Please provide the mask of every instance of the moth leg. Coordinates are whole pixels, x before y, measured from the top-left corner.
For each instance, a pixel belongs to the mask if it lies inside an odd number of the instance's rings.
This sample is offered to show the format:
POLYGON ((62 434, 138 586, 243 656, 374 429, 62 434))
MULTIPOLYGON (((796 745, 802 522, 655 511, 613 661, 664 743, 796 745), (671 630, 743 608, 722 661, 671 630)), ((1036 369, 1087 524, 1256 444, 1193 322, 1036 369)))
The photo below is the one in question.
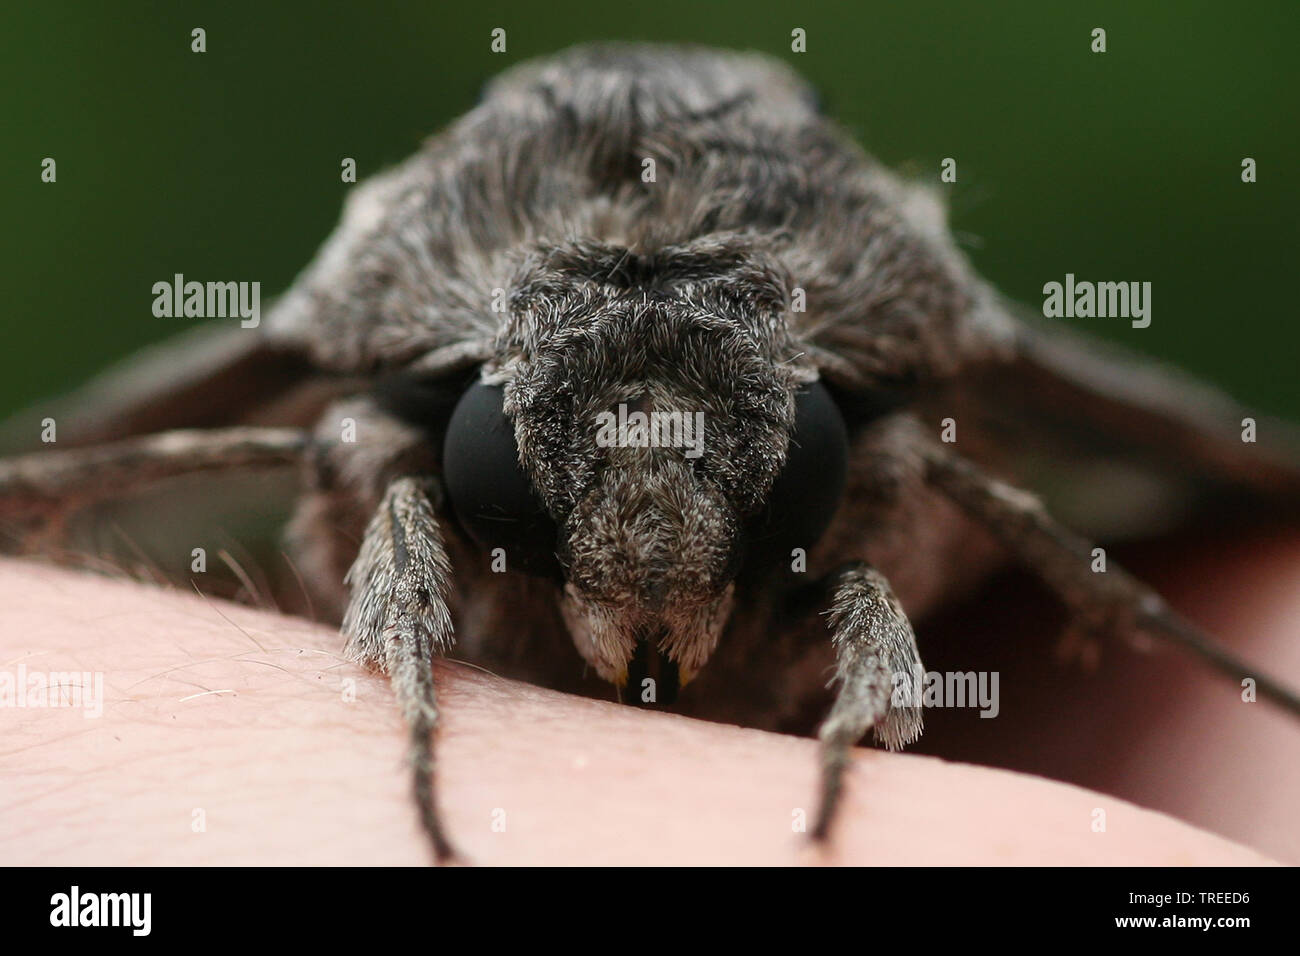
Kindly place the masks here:
POLYGON ((345 579, 351 592, 342 627, 349 655, 388 674, 410 734, 408 756, 414 776, 414 794, 423 827, 431 841, 439 863, 456 856, 442 825, 435 798, 432 736, 439 717, 432 671, 433 655, 445 652, 453 644, 453 627, 448 605, 451 571, 431 497, 438 494, 433 479, 402 477, 392 481, 367 527, 358 556, 345 579))
POLYGON ((71 511, 90 503, 122 496, 158 480, 209 471, 242 470, 290 465, 300 460, 309 443, 308 433, 300 429, 239 427, 222 429, 169 431, 85 448, 53 450, 0 459, 0 521, 14 522, 28 534, 50 526, 71 511))
POLYGON ((919 706, 899 706, 893 692, 901 675, 912 687, 923 671, 913 629, 883 575, 865 563, 857 563, 837 572, 838 584, 828 617, 837 661, 836 677, 839 687, 832 709, 818 732, 821 743, 821 792, 812 837, 819 840, 827 838, 842 791, 844 774, 852 747, 872 728, 878 741, 894 751, 917 739, 922 730, 922 713, 919 706))
MULTIPOLYGON (((349 592, 341 624, 349 656, 388 675, 409 732, 408 758, 413 775, 414 796, 422 824, 439 863, 456 856, 447 836, 436 804, 433 739, 439 715, 431 661, 453 645, 453 625, 448 602, 451 591, 451 570, 437 516, 442 497, 428 440, 420 431, 393 419, 366 396, 334 404, 317 424, 315 454, 308 459, 308 478, 318 502, 371 514, 355 557, 343 580, 349 592), (353 440, 342 440, 336 429, 345 426, 354 431, 353 440)), ((325 530, 310 519, 320 510, 310 508, 296 517, 297 536, 319 549, 325 530)), ((308 551, 310 566, 325 568, 343 553, 331 545, 319 554, 308 551)))
POLYGON ((1103 573, 1092 572, 1093 545, 1053 520, 1037 498, 980 472, 974 465, 918 434, 916 443, 924 461, 927 480, 998 537, 1014 556, 1042 577, 1070 609, 1077 627, 1094 634, 1130 634, 1139 632, 1177 644, 1200 656, 1234 682, 1251 675, 1261 693, 1300 717, 1300 695, 1272 677, 1247 664, 1208 635, 1173 612, 1154 591, 1113 564, 1103 573))

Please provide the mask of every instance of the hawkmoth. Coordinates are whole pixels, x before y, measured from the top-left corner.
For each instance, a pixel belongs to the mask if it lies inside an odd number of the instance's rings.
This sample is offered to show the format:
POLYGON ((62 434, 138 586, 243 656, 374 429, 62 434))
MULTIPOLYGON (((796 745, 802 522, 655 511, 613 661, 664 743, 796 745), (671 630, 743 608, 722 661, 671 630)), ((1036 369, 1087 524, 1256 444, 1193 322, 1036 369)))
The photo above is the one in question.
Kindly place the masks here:
POLYGON ((0 515, 15 550, 46 546, 69 511, 176 475, 298 467, 306 487, 288 531, 306 583, 338 618, 352 656, 389 674, 408 725, 415 800, 437 858, 455 853, 436 810, 433 738, 439 712, 430 661, 445 652, 551 687, 580 690, 587 668, 637 702, 783 730, 823 701, 821 787, 813 836, 829 835, 850 749, 870 730, 885 747, 902 748, 922 732, 921 706, 894 691, 922 668, 910 617, 919 617, 1008 558, 1030 566, 1062 598, 1078 631, 1095 635, 1147 634, 1187 647, 1232 677, 1253 676, 1266 696, 1300 714, 1297 695, 1236 659, 1118 567, 1098 573, 1085 519, 1070 512, 1068 475, 1077 463, 1104 459, 1128 474, 1162 489, 1138 514, 1117 507, 1105 529, 1131 532, 1225 500, 1281 510, 1300 500, 1300 459, 1289 427, 1264 421, 1258 442, 1241 441, 1242 409, 1212 390, 1020 315, 973 271, 954 243, 935 195, 884 170, 818 110, 811 88, 783 64, 761 56, 688 48, 588 46, 514 68, 490 84, 481 103, 406 162, 354 188, 339 228, 262 323, 205 326, 91 384, 60 407, 59 450, 0 460, 0 515), (1061 522, 1014 481, 1024 448, 1052 464, 1032 478, 1065 477, 1061 522))

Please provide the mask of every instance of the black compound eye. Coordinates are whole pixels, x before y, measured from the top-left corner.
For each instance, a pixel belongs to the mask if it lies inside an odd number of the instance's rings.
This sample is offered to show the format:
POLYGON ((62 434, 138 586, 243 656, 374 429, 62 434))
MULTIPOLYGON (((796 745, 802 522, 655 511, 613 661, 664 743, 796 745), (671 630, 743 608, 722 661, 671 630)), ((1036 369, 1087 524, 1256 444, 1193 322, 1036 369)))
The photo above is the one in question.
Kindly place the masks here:
POLYGON ((774 483, 765 506, 748 522, 746 532, 746 562, 755 567, 769 567, 781 562, 790 563, 793 549, 811 550, 833 518, 846 483, 848 455, 848 436, 844 420, 835 402, 822 384, 815 382, 796 392, 796 416, 784 467, 774 483))
POLYGON ((452 510, 461 527, 486 553, 498 548, 504 549, 507 569, 546 577, 559 576, 560 570, 556 556, 557 530, 520 465, 513 426, 503 413, 503 388, 476 381, 461 397, 448 422, 443 451, 443 478, 452 510))

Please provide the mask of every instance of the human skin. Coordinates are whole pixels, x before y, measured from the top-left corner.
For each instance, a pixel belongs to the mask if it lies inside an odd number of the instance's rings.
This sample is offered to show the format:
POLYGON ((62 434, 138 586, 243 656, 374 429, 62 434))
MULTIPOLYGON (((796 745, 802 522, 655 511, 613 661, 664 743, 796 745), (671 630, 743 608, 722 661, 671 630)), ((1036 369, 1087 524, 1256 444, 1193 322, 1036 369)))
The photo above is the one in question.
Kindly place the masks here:
MULTIPOLYGON (((498 678, 463 664, 436 665, 444 719, 438 746, 441 801, 451 834, 467 861, 482 864, 1004 864, 1235 865, 1295 858, 1294 788, 1274 775, 1254 780, 1242 775, 1284 764, 1294 785, 1300 732, 1267 704, 1242 704, 1234 688, 1180 662, 1159 696, 1112 702, 1136 721, 1100 748, 1115 752, 1111 778, 1121 792, 1144 780, 1149 794, 1188 794, 1187 806, 1210 800, 1222 832, 1249 830, 1261 852, 1108 795, 1019 773, 865 748, 856 752, 835 839, 822 849, 796 831, 801 811, 811 812, 816 786, 816 742, 572 697, 498 678), (1227 721, 1228 733, 1205 734, 1227 721)), ((386 681, 344 660, 332 628, 184 593, 12 561, 0 561, 0 671, 90 671, 104 674, 103 714, 93 719, 72 708, 0 708, 0 862, 10 864, 424 864, 430 856, 416 823, 403 758, 404 734, 386 681)), ((1300 670, 1292 626, 1300 616, 1300 540, 1271 537, 1181 563, 1166 593, 1191 611, 1251 630, 1245 652, 1293 678, 1300 670), (1205 600, 1205 579, 1231 601, 1205 600)), ((1071 747, 1070 701, 1064 701, 1056 749, 1071 747)), ((1107 686, 1118 695, 1133 669, 1120 663, 1107 686)))

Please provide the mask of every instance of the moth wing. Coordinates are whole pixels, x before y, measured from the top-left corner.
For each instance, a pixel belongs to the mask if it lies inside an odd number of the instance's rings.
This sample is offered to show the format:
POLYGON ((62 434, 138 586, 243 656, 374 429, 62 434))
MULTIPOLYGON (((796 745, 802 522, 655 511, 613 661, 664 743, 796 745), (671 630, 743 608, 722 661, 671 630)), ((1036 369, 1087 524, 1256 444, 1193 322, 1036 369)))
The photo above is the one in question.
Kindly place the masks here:
POLYGON ((957 449, 975 459, 998 464, 1022 483, 1040 494, 1057 516, 1081 532, 1113 540, 1157 533, 1176 525, 1196 510, 1215 505, 1292 510, 1300 503, 1300 431, 1292 425, 1251 412, 1220 391, 1181 372, 1072 331, 1012 317, 1010 347, 971 365, 949 385, 930 393, 920 402, 923 416, 938 429, 944 417, 954 419, 957 449))
POLYGON ((463 289, 466 277, 439 272, 452 255, 411 255, 412 243, 443 241, 454 225, 457 189, 454 178, 433 154, 455 143, 445 135, 432 141, 423 153, 352 188, 341 221, 314 258, 256 328, 244 328, 234 319, 210 323, 138 352, 64 398, 37 403, 0 424, 0 449, 7 453, 29 450, 38 442, 43 418, 55 418, 59 447, 83 445, 169 429, 243 424, 308 425, 332 397, 361 389, 363 381, 389 370, 414 365, 431 377, 485 360, 495 326, 482 318, 488 305, 445 291, 463 289), (399 285, 403 296, 388 294, 399 285))
POLYGON ((44 419, 54 419, 58 448, 75 447, 177 428, 197 428, 249 424, 272 425, 306 425, 340 385, 318 374, 302 350, 284 342, 273 341, 258 331, 224 321, 197 327, 133 354, 65 396, 32 404, 0 424, 0 447, 10 454, 38 447, 44 419))

